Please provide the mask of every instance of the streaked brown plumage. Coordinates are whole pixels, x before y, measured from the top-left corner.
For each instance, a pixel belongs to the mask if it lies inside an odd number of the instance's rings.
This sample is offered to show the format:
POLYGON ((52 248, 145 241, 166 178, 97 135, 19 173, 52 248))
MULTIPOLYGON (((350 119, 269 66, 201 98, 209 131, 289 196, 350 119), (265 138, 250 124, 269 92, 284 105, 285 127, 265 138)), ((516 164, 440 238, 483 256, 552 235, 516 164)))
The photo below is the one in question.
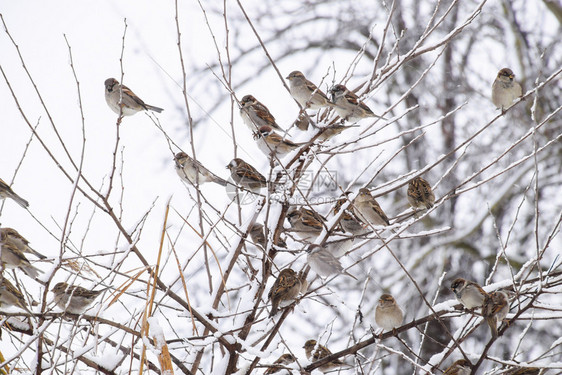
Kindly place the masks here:
POLYGON ((435 202, 435 196, 433 192, 430 184, 424 179, 418 176, 410 181, 408 185, 407 193, 407 197, 410 204, 414 209, 419 208, 424 208, 428 209, 432 208, 435 202))
POLYGON ((464 359, 463 359, 455 361, 450 367, 449 367, 444 371, 443 375, 470 375, 471 371, 471 363, 464 359))
POLYGON ((133 115, 139 111, 150 110, 159 113, 164 109, 147 104, 142 100, 126 86, 121 84, 114 78, 109 78, 104 82, 105 90, 105 98, 108 105, 115 113, 127 116, 133 115))
POLYGON ((6 305, 19 307, 27 311, 28 307, 23 295, 11 282, 1 275, 0 276, 2 280, 0 286, 0 306, 6 305))
MULTIPOLYGON (((332 354, 332 353, 329 349, 322 345, 318 344, 316 340, 308 340, 303 347, 305 350, 306 356, 311 362, 315 362, 319 360, 332 354)), ((343 366, 347 366, 345 363, 338 359, 335 359, 317 368, 324 373, 334 369, 339 368, 343 366)))
POLYGON ((388 218, 376 200, 371 194, 367 188, 361 188, 359 192, 353 203, 354 207, 353 211, 360 219, 373 225, 386 226, 391 225, 388 218))
POLYGON ((7 242, 11 242, 21 251, 25 253, 29 253, 34 255, 41 259, 45 259, 46 257, 29 246, 29 241, 14 229, 5 227, 6 228, 0 228, 0 243, 7 242))
POLYGON ((498 290, 489 294, 485 297, 482 310, 482 314, 485 318, 488 325, 489 325, 492 337, 496 338, 498 336, 497 325, 503 321, 507 315, 509 311, 509 299, 508 294, 502 291, 498 290))
POLYGON ((301 289, 301 280, 296 272, 289 268, 285 268, 280 273, 268 294, 268 298, 272 304, 271 312, 269 316, 272 317, 277 313, 281 302, 294 300, 298 295, 301 289))
POLYGON ((273 365, 268 368, 264 373, 264 375, 270 375, 278 372, 282 369, 287 365, 295 362, 296 360, 294 356, 291 354, 287 353, 282 355, 275 361, 273 365))
POLYGON ((96 291, 88 289, 75 285, 70 285, 65 282, 59 282, 53 287, 52 291, 55 297, 54 300, 58 307, 70 313, 79 314, 85 311, 103 291, 109 288, 107 287, 96 291))

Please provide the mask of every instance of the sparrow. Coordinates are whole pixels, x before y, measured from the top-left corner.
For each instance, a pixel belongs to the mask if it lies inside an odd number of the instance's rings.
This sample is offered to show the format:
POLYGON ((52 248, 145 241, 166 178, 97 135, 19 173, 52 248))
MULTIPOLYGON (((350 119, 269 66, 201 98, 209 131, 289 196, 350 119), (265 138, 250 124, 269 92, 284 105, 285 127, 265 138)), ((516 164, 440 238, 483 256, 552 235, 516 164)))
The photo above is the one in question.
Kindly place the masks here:
POLYGON ((307 263, 315 273, 324 278, 337 274, 344 274, 351 277, 357 281, 356 277, 355 277, 344 270, 340 262, 326 247, 315 244, 312 244, 307 247, 307 263))
POLYGON ((435 196, 431 188, 431 185, 424 179, 420 177, 416 177, 409 181, 407 192, 407 198, 411 206, 415 209, 420 208, 424 208, 428 209, 432 208, 435 202, 435 196))
POLYGON ((317 141, 324 142, 330 139, 346 130, 351 128, 358 127, 358 125, 349 125, 335 124, 322 127, 314 126, 320 134, 317 139, 317 141))
POLYGON ((295 143, 287 139, 285 139, 280 135, 274 132, 270 126, 261 126, 258 131, 254 133, 254 139, 256 140, 258 148, 267 156, 274 154, 279 157, 284 155, 292 151, 305 144, 306 143, 295 143))
POLYGON ((230 170, 231 176, 235 183, 255 193, 259 193, 262 188, 267 186, 266 178, 256 170, 253 166, 239 158, 235 158, 225 167, 230 170))
POLYGON ((483 304, 485 299, 488 295, 482 288, 481 286, 474 282, 466 280, 462 278, 457 278, 451 283, 451 288, 455 295, 458 301, 462 303, 466 309, 471 309, 483 306, 483 304))
POLYGON ((483 306, 482 310, 482 314, 485 318, 488 325, 489 325, 492 337, 497 338, 498 334, 497 328, 498 322, 500 325, 507 315, 509 311, 509 296, 504 292, 499 290, 493 292, 489 294, 485 297, 483 306))
POLYGON ((358 96, 354 93, 347 89, 344 85, 339 84, 333 86, 330 90, 331 98, 332 102, 335 106, 336 111, 343 121, 356 122, 364 118, 373 117, 384 119, 383 117, 374 114, 370 108, 366 104, 359 100, 358 96))
POLYGON ((470 375, 471 373, 471 368, 472 364, 468 361, 464 359, 463 359, 455 361, 455 362, 449 367, 444 371, 443 375, 470 375))
POLYGON ((509 370, 509 371, 504 374, 508 375, 537 375, 539 374, 541 370, 540 368, 530 367, 519 367, 517 368, 513 368, 509 370))
POLYGON ((17 202, 18 204, 24 208, 28 208, 29 204, 26 200, 22 198, 13 191, 8 184, 1 179, 0 180, 0 199, 4 200, 2 199, 10 198, 17 202))
POLYGON ((391 225, 388 218, 376 200, 371 194, 367 188, 361 188, 359 192, 353 203, 354 206, 353 211, 362 221, 367 222, 373 225, 382 226, 391 225))
POLYGON ((0 307, 5 305, 10 306, 14 306, 19 307, 25 310, 28 310, 28 306, 25 300, 23 295, 9 280, 2 276, 0 276, 1 280, 0 289, 0 307))
MULTIPOLYGON (((316 340, 308 340, 303 347, 305 350, 306 356, 311 362, 315 362, 319 360, 332 354, 330 350, 324 346, 318 344, 316 340)), ((317 368, 322 372, 325 373, 331 370, 345 366, 349 366, 337 358, 317 368)))
POLYGON ((269 317, 273 317, 277 313, 280 303, 284 301, 291 301, 295 299, 300 292, 302 284, 301 279, 297 273, 289 268, 287 268, 282 270, 268 293, 268 298, 272 304, 272 308, 269 317))
POLYGON ((127 116, 133 115, 139 111, 150 110, 159 113, 163 111, 163 109, 145 103, 125 85, 121 85, 115 78, 109 78, 104 82, 105 88, 105 99, 108 105, 115 113, 127 116))
POLYGON ((194 185, 197 183, 202 184, 209 182, 214 182, 220 185, 224 186, 228 185, 226 181, 212 173, 199 162, 192 158, 184 152, 179 152, 174 156, 176 173, 183 180, 194 185))
POLYGON ((286 78, 289 82, 290 88, 290 92, 293 98, 299 103, 302 108, 308 108, 315 110, 325 107, 330 107, 334 105, 329 100, 325 93, 320 90, 317 86, 307 79, 305 77, 301 71, 292 71, 286 78))
POLYGON ((401 326, 403 321, 404 315, 402 310, 395 300, 392 295, 388 294, 383 294, 379 299, 375 311, 375 320, 376 324, 384 330, 389 331, 401 326))
POLYGON ((522 96, 522 89, 519 83, 514 80, 515 76, 511 69, 507 68, 503 68, 498 72, 497 76, 492 85, 492 101, 495 106, 503 111, 509 107, 510 107, 514 100, 522 96))
POLYGON ((269 366, 269 367, 264 373, 264 375, 270 375, 278 372, 282 369, 287 365, 295 362, 296 361, 295 357, 291 354, 286 353, 282 355, 275 361, 273 365, 269 366))
POLYGON ((87 289, 80 286, 70 285, 65 282, 59 282, 53 287, 52 291, 54 294, 54 302, 61 309, 74 314, 80 314, 86 310, 95 300, 98 296, 100 294, 108 288, 108 287, 96 291, 87 289))
POLYGON ((280 131, 284 131, 276 122, 274 117, 270 112, 265 105, 264 105, 251 95, 245 95, 240 102, 240 114, 244 123, 245 123, 252 133, 256 132, 258 130, 263 126, 267 126, 280 131))
MULTIPOLYGON (((341 226, 345 231, 350 233, 354 235, 361 235, 369 232, 369 228, 352 210, 346 209, 342 215, 340 221, 341 226)), ((347 198, 346 198, 349 193, 350 192, 346 192, 342 197, 337 200, 333 210, 335 214, 339 213, 342 206, 345 202, 347 198)))
MULTIPOLYGON (((250 230, 249 233, 250 236, 255 245, 259 245, 264 249, 266 249, 266 238, 264 229, 265 229, 263 225, 259 223, 255 223, 250 230)), ((279 238, 277 245, 278 246, 283 248, 287 248, 287 244, 283 239, 279 238)))
POLYGON ((16 231, 14 228, 0 228, 0 244, 6 242, 10 242, 23 253, 29 253, 34 255, 41 259, 46 259, 47 257, 38 252, 29 246, 29 241, 16 231))
POLYGON ((324 223, 326 220, 323 216, 310 209, 304 207, 296 208, 292 207, 287 213, 286 217, 293 231, 303 240, 314 240, 322 231, 324 227, 324 223))
POLYGON ((4 268, 18 268, 22 270, 25 274, 32 278, 37 278, 42 271, 32 266, 27 258, 24 254, 14 243, 10 241, 0 242, 0 249, 1 261, 4 268))

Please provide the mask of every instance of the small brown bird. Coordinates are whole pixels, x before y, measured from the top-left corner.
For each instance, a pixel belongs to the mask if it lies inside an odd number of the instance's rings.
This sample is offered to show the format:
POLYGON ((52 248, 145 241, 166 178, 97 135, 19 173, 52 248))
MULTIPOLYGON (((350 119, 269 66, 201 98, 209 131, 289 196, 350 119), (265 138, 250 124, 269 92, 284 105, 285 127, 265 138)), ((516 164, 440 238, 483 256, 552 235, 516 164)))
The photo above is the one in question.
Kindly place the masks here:
POLYGON ((235 183, 243 187, 244 188, 256 193, 259 193, 262 188, 267 186, 267 182, 265 177, 261 174, 251 165, 243 160, 239 158, 235 158, 228 164, 226 168, 230 170, 231 176, 235 183))
MULTIPOLYGON (((370 231, 368 227, 351 209, 346 209, 342 215, 340 221, 341 226, 345 231, 350 233, 354 235, 361 235, 370 231)), ((334 214, 338 214, 341 208, 347 199, 348 192, 339 198, 334 207, 334 214)))
POLYGON ((471 374, 471 370, 472 364, 468 361, 464 359, 463 359, 455 361, 455 362, 449 367, 444 371, 443 375, 469 375, 471 374))
POLYGON ((273 317, 277 312, 281 302, 290 301, 294 300, 298 295, 301 289, 301 280, 296 272, 289 268, 287 268, 282 270, 269 292, 268 297, 272 304, 271 314, 268 316, 273 317))
POLYGON ((354 128, 360 125, 350 125, 335 124, 322 127, 314 126, 314 128, 318 130, 321 134, 318 136, 317 140, 321 142, 326 141, 348 129, 354 128))
POLYGON ((354 212, 360 219, 373 225, 382 226, 386 226, 391 225, 388 218, 376 200, 371 194, 367 188, 361 188, 357 196, 354 201, 354 212))
POLYGON ((451 288, 455 295, 458 301, 462 303, 467 309, 471 309, 475 308, 482 307, 485 299, 488 295, 482 288, 481 286, 474 282, 466 280, 462 278, 457 278, 451 283, 451 288))
POLYGON ((10 306, 16 306, 28 311, 28 306, 25 300, 23 295, 9 280, 4 277, 0 275, 1 280, 0 289, 0 307, 5 305, 10 306))
POLYGON ((357 281, 356 277, 345 271, 344 270, 340 262, 326 247, 315 244, 312 244, 307 247, 307 263, 315 273, 322 277, 327 277, 338 274, 344 274, 351 277, 357 281))
MULTIPOLYGON (((303 347, 305 350, 306 356, 311 362, 315 362, 319 360, 332 354, 330 350, 324 346, 318 344, 316 340, 308 340, 303 347)), ((350 366, 338 359, 335 359, 317 368, 322 372, 325 373, 331 370, 345 366, 350 366)))
POLYGON ((522 89, 519 83, 514 80, 515 76, 511 69, 507 68, 503 68, 498 72, 497 76, 492 85, 492 101, 495 106, 503 111, 512 105, 513 101, 522 96, 522 89))
POLYGON ((293 71, 285 78, 289 80, 290 88, 290 92, 293 98, 300 104, 302 108, 308 108, 315 110, 325 107, 329 107, 334 105, 329 100, 325 93, 321 90, 313 83, 307 79, 305 77, 301 71, 293 71))
POLYGON ((41 259, 46 259, 46 257, 29 246, 29 241, 16 231, 14 228, 0 228, 0 243, 10 242, 21 251, 25 253, 29 253, 34 255, 41 259))
POLYGON ((285 366, 289 364, 294 363, 296 360, 294 356, 288 353, 281 355, 264 373, 264 375, 270 375, 276 373, 285 368, 287 368, 285 366))
POLYGON ((122 113, 122 115, 127 116, 133 115, 140 111, 149 110, 159 113, 164 109, 147 104, 142 100, 126 86, 121 84, 114 78, 109 78, 104 82, 105 88, 105 99, 108 105, 114 112, 118 114, 122 113))
MULTIPOLYGON (((532 367, 514 367, 504 374, 509 375, 537 375, 539 374, 541 370, 540 368, 532 367)), ((546 374, 546 369, 545 372, 546 374)))
POLYGON ((428 209, 432 208, 435 202, 435 196, 433 192, 430 184, 424 179, 418 176, 413 179, 409 181, 407 192, 407 197, 410 204, 414 209, 420 208, 424 208, 428 209))
POLYGON ((29 204, 26 200, 22 198, 14 192, 8 184, 1 179, 0 180, 0 199, 4 200, 2 199, 10 198, 17 202, 18 204, 24 208, 28 208, 29 204))
POLYGON ((25 274, 32 278, 37 278, 42 271, 38 269, 32 265, 24 254, 12 241, 8 241, 0 243, 0 252, 1 256, 0 258, 4 268, 18 268, 22 270, 25 274))
POLYGON ((371 109, 366 104, 359 100, 359 97, 344 86, 345 85, 338 84, 330 88, 331 99, 335 106, 336 111, 343 121, 356 122, 364 118, 373 117, 384 119, 384 118, 373 113, 371 109))
POLYGON ((485 297, 482 310, 482 314, 485 318, 488 325, 489 325, 492 337, 496 338, 498 336, 497 325, 501 323, 505 318, 509 311, 509 296, 504 292, 499 290, 493 292, 489 294, 485 297))
POLYGON ((217 176, 211 172, 200 163, 192 158, 184 152, 178 152, 174 158, 176 172, 181 179, 191 184, 195 185, 196 183, 203 184, 209 182, 213 182, 225 187, 228 183, 223 179, 217 176))
POLYGON ((289 140, 274 132, 270 126, 263 126, 254 134, 254 138, 259 149, 267 156, 269 156, 273 154, 279 157, 283 156, 305 144, 306 143, 296 143, 289 140))
MULTIPOLYGON (((250 236, 255 245, 259 245, 264 249, 266 249, 266 242, 265 229, 262 223, 255 223, 250 230, 249 233, 250 236)), ((277 245, 278 246, 283 248, 287 248, 287 245, 284 239, 279 238, 277 245)))
POLYGON ((312 241, 317 238, 322 231, 326 220, 323 216, 314 211, 304 207, 297 208, 293 207, 287 213, 286 217, 290 224, 293 231, 303 240, 312 241))
POLYGON ((70 285, 65 282, 59 282, 53 287, 52 291, 54 294, 54 301, 57 306, 63 310, 75 314, 81 314, 91 305, 100 294, 108 288, 108 287, 96 291, 87 289, 80 286, 70 285))
POLYGON ((268 108, 251 95, 245 95, 240 102, 240 114, 243 121, 253 134, 263 126, 267 126, 280 131, 284 131, 276 122, 274 116, 269 112, 268 108))
POLYGON ((383 294, 379 299, 375 312, 375 320, 376 324, 384 330, 389 331, 401 326, 403 321, 404 315, 402 310, 395 300, 392 295, 388 294, 383 294))

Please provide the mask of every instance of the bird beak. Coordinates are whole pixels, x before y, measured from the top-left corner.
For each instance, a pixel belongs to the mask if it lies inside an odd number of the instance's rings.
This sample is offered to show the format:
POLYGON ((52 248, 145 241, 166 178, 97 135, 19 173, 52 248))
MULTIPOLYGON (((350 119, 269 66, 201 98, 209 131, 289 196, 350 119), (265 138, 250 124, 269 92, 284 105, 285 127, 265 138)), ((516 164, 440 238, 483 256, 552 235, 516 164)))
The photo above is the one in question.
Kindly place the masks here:
POLYGON ((514 75, 509 75, 509 77, 511 80, 514 79, 514 75))

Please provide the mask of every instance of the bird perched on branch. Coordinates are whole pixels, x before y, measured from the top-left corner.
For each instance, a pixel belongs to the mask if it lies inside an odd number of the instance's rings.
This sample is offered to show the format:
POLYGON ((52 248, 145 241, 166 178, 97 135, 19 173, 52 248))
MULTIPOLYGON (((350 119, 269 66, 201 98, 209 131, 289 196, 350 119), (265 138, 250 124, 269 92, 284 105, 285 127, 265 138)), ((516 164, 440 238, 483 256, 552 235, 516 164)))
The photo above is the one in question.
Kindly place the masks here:
POLYGON ((270 126, 261 126, 258 131, 254 133, 254 138, 259 149, 267 156, 276 155, 277 157, 281 157, 307 143, 296 143, 289 140, 274 132, 270 126))
MULTIPOLYGON (((532 367, 516 367, 509 370, 504 374, 509 375, 537 375, 539 374, 541 370, 540 368, 532 367)), ((545 372, 546 374, 546 369, 545 372)))
POLYGON ((358 279, 344 270, 340 262, 326 247, 315 244, 312 244, 307 247, 307 263, 315 273, 322 277, 328 277, 337 274, 344 274, 351 277, 356 280, 358 279))
MULTIPOLYGON (((368 226, 350 209, 346 209, 342 215, 340 221, 341 226, 345 231, 353 234, 354 235, 361 235, 367 233, 369 230, 368 226)), ((338 214, 341 208, 347 199, 349 192, 345 192, 343 196, 339 198, 334 207, 334 213, 338 214)))
POLYGON ((274 116, 269 112, 268 108, 251 95, 245 95, 240 102, 240 114, 243 121, 253 134, 263 126, 267 126, 280 131, 284 131, 276 122, 274 116))
POLYGON ((522 96, 522 89, 519 83, 514 80, 515 76, 511 69, 507 68, 503 68, 498 73, 492 85, 492 101, 495 106, 503 112, 512 105, 513 101, 522 96))
POLYGON ((18 204, 24 208, 27 208, 30 204, 24 199, 15 193, 8 184, 1 179, 0 180, 0 199, 3 199, 10 198, 17 202, 18 204))
POLYGON ((192 158, 184 152, 178 152, 174 158, 176 172, 181 179, 191 184, 195 185, 196 183, 203 184, 209 182, 213 182, 225 187, 228 183, 223 179, 217 176, 211 172, 200 163, 192 158))
POLYGON ((387 331, 393 330, 398 327, 402 325, 404 314, 402 310, 392 295, 388 294, 383 294, 379 299, 375 311, 375 320, 376 324, 384 330, 387 331))
POLYGON ((301 279, 295 271, 289 268, 287 268, 282 270, 273 285, 268 294, 268 299, 271 301, 272 305, 271 311, 269 316, 272 317, 277 313, 279 306, 281 302, 291 301, 295 299, 301 291, 302 283, 301 279))
POLYGON ((451 288, 455 295, 458 301, 462 303, 467 309, 471 309, 475 308, 482 307, 485 299, 488 295, 482 288, 480 285, 474 282, 466 280, 462 278, 457 278, 451 283, 451 288))
POLYGON ((423 178, 418 176, 413 179, 409 181, 407 192, 407 198, 410 204, 414 209, 421 208, 429 209, 432 208, 435 202, 435 196, 433 192, 430 184, 423 178))
POLYGON ((243 160, 239 158, 235 158, 225 167, 231 171, 231 177, 236 184, 255 193, 259 193, 262 188, 267 186, 267 182, 265 177, 261 174, 251 165, 243 160))
POLYGON ((330 102, 326 94, 304 76, 302 72, 298 71, 292 71, 286 78, 289 82, 290 88, 290 92, 293 98, 300 104, 302 108, 308 108, 315 110, 325 107, 330 107, 335 105, 330 102))
MULTIPOLYGON (((249 234, 254 244, 261 246, 264 249, 266 249, 266 244, 265 227, 259 223, 255 223, 250 230, 249 234)), ((277 246, 284 248, 288 247, 287 246, 286 242, 281 238, 279 238, 277 246)))
POLYGON ((359 100, 358 96, 343 85, 337 84, 330 89, 331 99, 335 106, 336 111, 343 121, 356 122, 364 118, 375 117, 375 118, 384 119, 384 118, 373 113, 371 109, 366 104, 359 100))
POLYGON ((471 373, 471 366, 472 366, 470 362, 464 359, 463 359, 455 361, 450 367, 449 367, 444 371, 443 375, 470 375, 471 373))
POLYGON ((483 303, 482 314, 485 318, 488 325, 489 325, 492 337, 496 338, 498 336, 497 325, 501 323, 506 317, 509 311, 509 298, 506 292, 498 290, 491 293, 486 296, 483 303))
POLYGON ((5 305, 10 306, 16 306, 28 311, 28 306, 25 300, 23 295, 11 282, 1 275, 0 276, 1 280, 0 287, 0 307, 5 305))
MULTIPOLYGON (((308 340, 303 347, 305 350, 306 356, 311 362, 315 362, 332 354, 332 352, 326 347, 322 345, 318 344, 316 340, 308 340)), ((338 359, 335 359, 317 368, 324 373, 339 368, 343 366, 350 366, 338 359)))
POLYGON ((18 268, 22 270, 25 274, 32 278, 37 278, 42 271, 33 266, 29 261, 22 251, 12 242, 8 240, 4 242, 0 242, 0 248, 1 260, 3 267, 8 268, 18 268))
POLYGON ((353 202, 354 207, 353 211, 360 219, 373 225, 384 226, 391 225, 388 218, 376 200, 371 194, 367 188, 363 188, 358 191, 360 192, 353 202))
POLYGON ((14 228, 0 228, 0 244, 6 242, 10 242, 19 250, 24 253, 29 253, 34 255, 41 259, 46 259, 46 257, 29 246, 29 241, 16 231, 14 228))
POLYGON ((291 354, 286 353, 286 354, 281 355, 264 373, 264 375, 270 375, 278 372, 282 369, 287 365, 295 362, 296 361, 295 357, 291 354))
POLYGON ((292 229, 301 239, 310 241, 315 239, 322 231, 326 220, 323 216, 312 210, 304 207, 297 208, 293 207, 288 212, 286 216, 292 229))
POLYGON ((95 300, 101 293, 109 288, 109 286, 97 291, 91 290, 75 285, 70 285, 65 282, 59 282, 53 287, 52 291, 54 294, 54 302, 61 309, 70 313, 79 314, 83 313, 95 300))
POLYGON ((149 110, 159 113, 163 111, 163 109, 158 107, 147 104, 142 100, 126 86, 121 84, 114 78, 108 78, 105 82, 105 99, 108 105, 115 113, 127 116, 133 115, 140 111, 149 110))

